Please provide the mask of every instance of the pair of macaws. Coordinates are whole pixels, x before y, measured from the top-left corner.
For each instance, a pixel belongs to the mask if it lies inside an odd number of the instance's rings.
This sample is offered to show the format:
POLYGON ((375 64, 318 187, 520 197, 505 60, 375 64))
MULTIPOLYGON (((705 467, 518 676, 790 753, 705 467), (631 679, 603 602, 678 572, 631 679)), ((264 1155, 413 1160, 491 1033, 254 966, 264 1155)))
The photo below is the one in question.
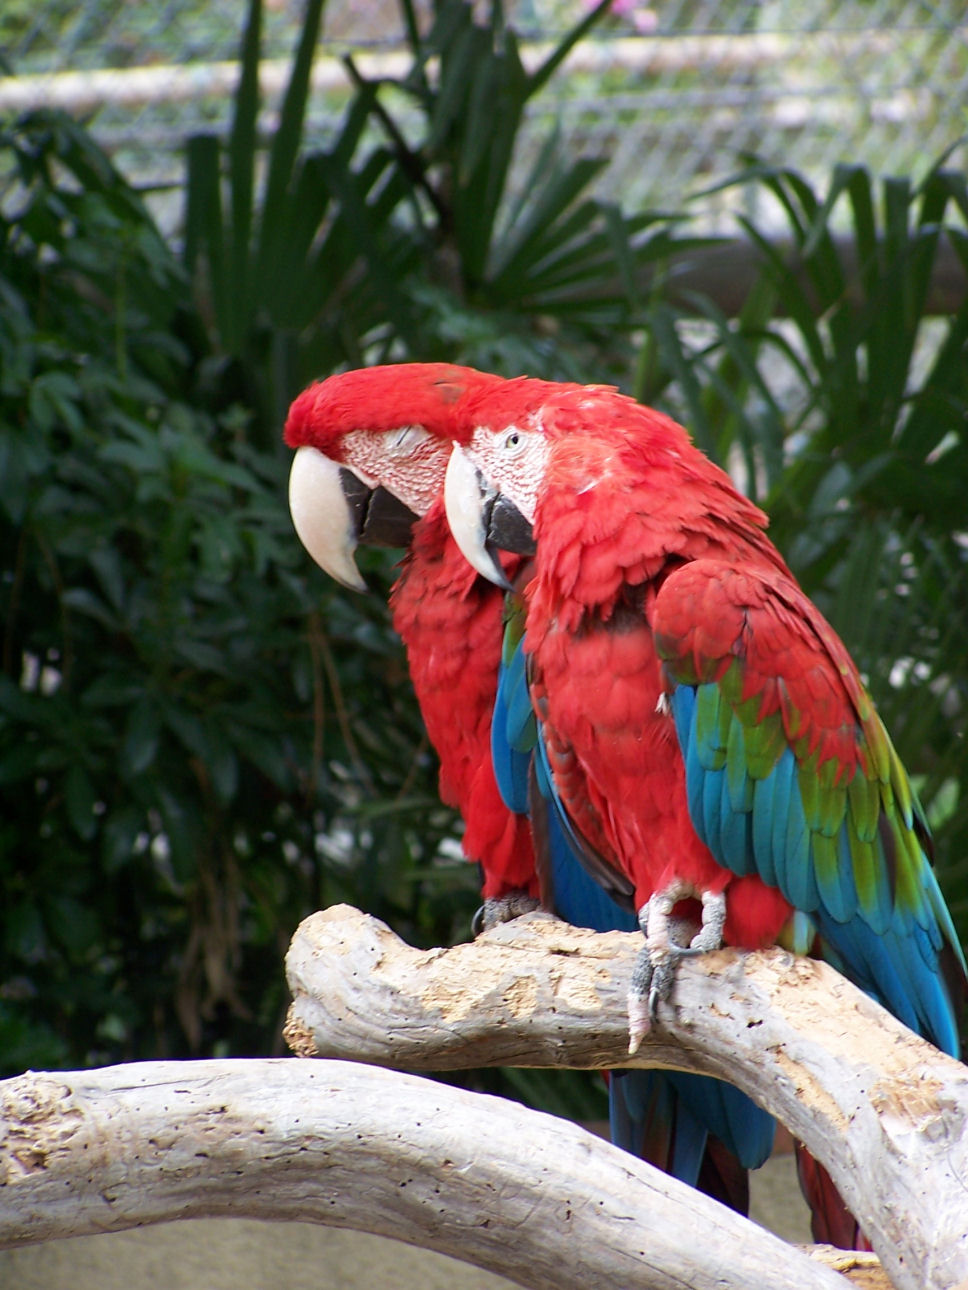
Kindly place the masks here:
MULTIPOLYGON (((441 764, 441 794, 465 819, 464 851, 482 867, 485 925, 540 904, 575 923, 604 930, 641 928, 646 938, 629 997, 633 1048, 654 1018, 681 956, 726 944, 750 948, 775 944, 824 957, 915 1031, 957 1056, 966 964, 932 869, 927 826, 911 786, 846 649, 797 584, 765 533, 766 517, 696 448, 680 425, 609 388, 503 378, 447 364, 403 364, 343 373, 310 387, 292 403, 284 438, 295 451, 289 505, 298 536, 319 565, 349 587, 364 587, 352 556, 359 542, 400 544, 399 505, 414 518, 406 555, 391 597, 393 621, 406 647, 416 695, 441 764)), ((745 1096, 720 1081, 670 1072, 630 1072, 610 1079, 613 1138, 661 1167, 742 1209, 746 1202, 746 1172, 770 1154, 773 1122, 745 1096)), ((817 1239, 852 1245, 860 1236, 821 1169, 803 1155, 799 1162, 817 1239)))

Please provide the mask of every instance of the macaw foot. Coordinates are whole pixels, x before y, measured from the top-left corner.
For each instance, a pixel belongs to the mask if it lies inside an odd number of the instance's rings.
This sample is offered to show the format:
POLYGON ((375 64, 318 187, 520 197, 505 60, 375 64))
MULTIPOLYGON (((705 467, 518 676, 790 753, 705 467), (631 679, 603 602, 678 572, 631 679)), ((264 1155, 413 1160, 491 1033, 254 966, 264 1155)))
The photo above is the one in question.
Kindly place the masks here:
POLYGON ((472 920, 471 929, 475 938, 485 931, 539 908, 540 904, 539 900, 530 896, 523 888, 507 892, 503 897, 490 897, 485 899, 483 904, 476 912, 472 920))
POLYGON ((669 997, 678 964, 682 959, 721 947, 726 914, 725 893, 698 892, 690 885, 676 881, 661 892, 656 892, 638 912, 639 925, 647 941, 636 961, 628 996, 629 1028, 629 1055, 634 1054, 657 1017, 658 1004, 669 997), (675 917, 672 912, 679 900, 701 898, 702 910, 701 925, 697 931, 693 920, 675 917))

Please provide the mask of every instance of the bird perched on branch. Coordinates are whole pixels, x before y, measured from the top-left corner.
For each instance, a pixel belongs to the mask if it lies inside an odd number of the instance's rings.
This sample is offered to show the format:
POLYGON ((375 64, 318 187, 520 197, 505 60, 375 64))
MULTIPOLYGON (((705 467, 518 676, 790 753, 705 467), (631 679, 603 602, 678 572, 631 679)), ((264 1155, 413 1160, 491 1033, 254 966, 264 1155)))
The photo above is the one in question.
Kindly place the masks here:
MULTIPOLYGON (((454 415, 468 392, 499 384, 500 378, 450 364, 405 364, 345 372, 309 386, 292 404, 283 434, 296 453, 290 473, 289 501, 294 526, 307 551, 324 570, 348 588, 366 590, 353 556, 359 543, 405 548, 407 552, 390 598, 394 626, 404 642, 412 681, 428 735, 440 761, 440 794, 464 819, 463 852, 482 867, 485 924, 491 925, 537 905, 538 886, 528 820, 508 809, 500 799, 490 755, 491 719, 501 654, 503 594, 468 565, 450 535, 442 500, 443 479, 454 433, 454 415)), ((513 577, 522 557, 508 555, 502 563, 503 577, 513 577)))
POLYGON ((965 960, 930 862, 930 834, 914 791, 847 650, 799 586, 765 532, 767 519, 693 443, 682 426, 609 388, 559 384, 522 378, 477 393, 462 406, 445 492, 451 529, 475 568, 503 586, 499 550, 533 551, 533 577, 524 591, 526 675, 551 789, 592 870, 636 915, 645 939, 630 991, 630 1047, 634 1051, 667 996, 680 958, 727 944, 750 948, 775 944, 824 957, 911 1028, 953 1056, 959 1053, 959 1016, 965 992, 965 960))
MULTIPOLYGON (((293 403, 285 428, 285 441, 296 450, 290 478, 290 506, 297 533, 317 563, 346 587, 365 587, 352 555, 359 542, 408 547, 391 599, 394 624, 403 639, 418 701, 441 764, 441 796, 459 809, 465 821, 464 851, 483 866, 484 922, 490 925, 534 905, 540 890, 543 905, 574 923, 602 930, 633 930, 635 917, 618 907, 577 863, 557 818, 528 792, 532 760, 525 725, 535 729, 518 651, 511 648, 505 657, 510 669, 501 678, 503 591, 468 565, 450 534, 443 508, 444 474, 462 409, 470 398, 504 384, 499 378, 446 364, 403 364, 343 373, 309 387, 293 403), (542 814, 537 874, 525 812, 542 814)), ((745 1096, 722 1082, 683 1073, 634 1071, 610 1079, 610 1106, 614 1141, 744 1212, 748 1205, 747 1169, 760 1165, 771 1149, 774 1122, 745 1096)), ((528 566, 523 555, 501 556, 502 581, 528 577, 528 566)))

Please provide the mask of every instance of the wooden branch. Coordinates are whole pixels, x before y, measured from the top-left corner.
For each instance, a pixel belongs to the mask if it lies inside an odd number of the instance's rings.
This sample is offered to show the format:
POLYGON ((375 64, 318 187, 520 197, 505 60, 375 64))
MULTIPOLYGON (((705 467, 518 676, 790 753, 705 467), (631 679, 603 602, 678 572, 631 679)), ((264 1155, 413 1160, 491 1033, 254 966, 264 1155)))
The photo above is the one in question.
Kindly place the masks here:
POLYGON ((968 1070, 918 1038, 827 966, 776 950, 752 955, 725 950, 681 964, 672 1001, 633 1062, 627 1056, 625 996, 640 937, 620 934, 596 935, 538 914, 503 925, 470 944, 423 952, 412 950, 379 921, 342 906, 311 916, 297 930, 286 962, 293 997, 285 1036, 295 1052, 416 1069, 443 1069, 497 1064, 564 1067, 660 1066, 695 1070, 727 1078, 771 1110, 827 1167, 898 1288, 948 1290, 968 1277, 968 1070))
POLYGON ((737 1215, 570 1123, 507 1101, 360 1064, 282 1060, 134 1064, 83 1072, 25 1075, 0 1084, 0 1247, 191 1217, 243 1216, 267 1220, 304 1220, 376 1233, 437 1250, 540 1290, 586 1290, 590 1286, 617 1286, 650 1290, 749 1290, 844 1290, 839 1275, 737 1215))

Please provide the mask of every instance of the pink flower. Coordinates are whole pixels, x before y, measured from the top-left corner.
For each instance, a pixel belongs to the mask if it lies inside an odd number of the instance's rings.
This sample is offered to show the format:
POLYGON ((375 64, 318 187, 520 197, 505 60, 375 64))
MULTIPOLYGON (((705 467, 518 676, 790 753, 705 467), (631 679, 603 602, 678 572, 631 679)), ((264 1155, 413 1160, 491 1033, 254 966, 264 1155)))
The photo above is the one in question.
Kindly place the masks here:
MULTIPOLYGON (((610 9, 611 14, 630 23, 639 34, 650 34, 658 29, 658 13, 653 9, 642 5, 640 0, 613 0, 610 9)), ((587 0, 587 7, 591 7, 595 0, 587 0)))

